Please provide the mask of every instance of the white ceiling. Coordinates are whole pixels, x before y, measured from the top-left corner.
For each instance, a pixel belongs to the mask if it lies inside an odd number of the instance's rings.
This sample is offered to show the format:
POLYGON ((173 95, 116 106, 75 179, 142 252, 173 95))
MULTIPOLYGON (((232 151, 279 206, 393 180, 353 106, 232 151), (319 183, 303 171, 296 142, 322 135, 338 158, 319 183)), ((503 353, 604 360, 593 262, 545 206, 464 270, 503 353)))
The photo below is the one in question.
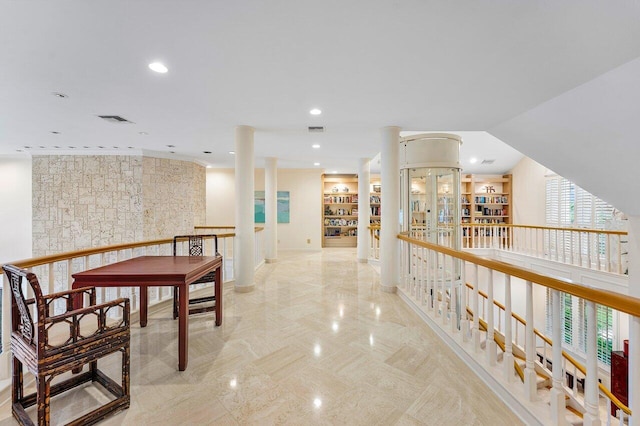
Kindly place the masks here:
POLYGON ((376 156, 380 149, 380 127, 395 125, 406 131, 447 131, 463 135, 462 159, 466 172, 500 173, 508 170, 521 157, 487 133, 470 132, 491 129, 640 56, 640 28, 637 2, 603 2, 599 0, 532 1, 494 0, 433 1, 415 0, 364 1, 252 0, 221 1, 203 0, 85 0, 30 1, 0 0, 0 153, 35 153, 66 152, 89 153, 113 150, 162 152, 220 167, 233 167, 234 127, 239 124, 255 126, 256 167, 267 156, 277 157, 279 167, 312 167, 315 160, 328 170, 356 172, 359 158, 376 156), (495 158, 500 167, 477 169, 464 161, 473 156, 495 158), (163 61, 170 71, 162 76, 147 69, 148 62, 163 61), (96 115, 120 115, 136 124, 111 124, 96 115), (308 134, 307 126, 327 126, 324 134, 308 134), (318 118, 308 113, 312 106, 324 110, 318 118), (52 96, 53 92, 66 93, 66 100, 52 96), (318 151, 311 148, 313 142, 322 145, 318 151))

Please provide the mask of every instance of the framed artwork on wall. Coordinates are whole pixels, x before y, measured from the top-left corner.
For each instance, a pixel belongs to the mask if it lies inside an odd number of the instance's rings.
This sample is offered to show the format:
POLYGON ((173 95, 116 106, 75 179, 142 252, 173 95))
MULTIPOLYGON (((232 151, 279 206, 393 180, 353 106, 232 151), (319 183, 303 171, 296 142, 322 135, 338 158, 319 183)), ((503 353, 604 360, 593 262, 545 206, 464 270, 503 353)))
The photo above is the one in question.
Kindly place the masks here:
MULTIPOLYGON (((290 191, 277 191, 277 223, 290 223, 290 191)), ((255 223, 265 223, 265 191, 255 191, 255 197, 254 220, 255 223)))

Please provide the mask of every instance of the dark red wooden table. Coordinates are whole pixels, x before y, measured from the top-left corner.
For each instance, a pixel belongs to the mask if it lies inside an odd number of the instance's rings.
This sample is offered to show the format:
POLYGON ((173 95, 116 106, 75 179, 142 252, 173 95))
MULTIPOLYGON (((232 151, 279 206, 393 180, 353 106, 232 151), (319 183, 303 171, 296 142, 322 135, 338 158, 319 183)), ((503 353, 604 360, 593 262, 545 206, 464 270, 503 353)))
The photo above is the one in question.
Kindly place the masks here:
POLYGON ((184 372, 188 363, 188 346, 189 284, 208 273, 215 270, 215 323, 218 327, 222 322, 222 256, 142 256, 74 274, 73 289, 87 286, 106 287, 140 287, 140 327, 145 327, 147 323, 147 287, 158 286, 179 286, 179 316, 178 320, 179 344, 179 358, 178 369, 184 372))

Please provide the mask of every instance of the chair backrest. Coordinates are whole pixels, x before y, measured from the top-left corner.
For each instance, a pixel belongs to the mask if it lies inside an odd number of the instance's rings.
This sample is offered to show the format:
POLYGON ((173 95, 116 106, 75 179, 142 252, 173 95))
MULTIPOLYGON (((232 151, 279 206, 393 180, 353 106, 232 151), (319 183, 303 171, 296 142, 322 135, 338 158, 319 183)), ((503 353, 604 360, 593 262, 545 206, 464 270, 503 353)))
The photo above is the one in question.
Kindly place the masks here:
POLYGON ((40 286, 36 275, 30 272, 12 265, 4 265, 3 269, 8 278, 12 296, 12 331, 19 334, 29 345, 34 345, 37 340, 36 326, 28 306, 34 302, 26 299, 23 287, 25 280, 31 286, 38 312, 44 309, 44 303, 40 286))
POLYGON ((177 242, 181 240, 188 240, 189 244, 188 249, 188 256, 204 256, 204 240, 208 238, 214 238, 214 247, 215 255, 219 255, 218 250, 218 242, 216 234, 207 234, 205 235, 185 235, 175 236, 173 240, 173 255, 176 256, 177 254, 177 242))

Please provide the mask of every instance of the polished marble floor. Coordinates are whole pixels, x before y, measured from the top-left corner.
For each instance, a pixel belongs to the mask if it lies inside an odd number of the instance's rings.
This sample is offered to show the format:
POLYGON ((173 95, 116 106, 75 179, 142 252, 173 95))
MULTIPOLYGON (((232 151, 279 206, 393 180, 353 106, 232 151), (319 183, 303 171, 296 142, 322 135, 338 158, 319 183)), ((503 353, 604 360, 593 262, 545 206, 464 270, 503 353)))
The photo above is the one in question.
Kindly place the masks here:
MULTIPOLYGON (((435 335, 396 295, 379 291, 379 276, 370 265, 357 263, 355 249, 325 249, 321 252, 281 252, 277 263, 264 265, 256 275, 256 289, 250 293, 235 293, 231 284, 224 289, 224 319, 222 327, 214 327, 212 313, 190 316, 189 365, 185 372, 177 372, 177 321, 171 320, 169 308, 154 314, 145 329, 133 325, 131 343, 132 402, 130 408, 104 421, 104 425, 224 425, 318 424, 359 425, 518 425, 520 421, 435 335)), ((87 406, 105 397, 90 385, 55 398, 52 403, 52 424, 60 424, 83 412, 87 406)), ((9 403, 0 406, 0 425, 13 425, 9 403)), ((105 370, 116 372, 120 364, 114 359, 106 363, 105 370)))

